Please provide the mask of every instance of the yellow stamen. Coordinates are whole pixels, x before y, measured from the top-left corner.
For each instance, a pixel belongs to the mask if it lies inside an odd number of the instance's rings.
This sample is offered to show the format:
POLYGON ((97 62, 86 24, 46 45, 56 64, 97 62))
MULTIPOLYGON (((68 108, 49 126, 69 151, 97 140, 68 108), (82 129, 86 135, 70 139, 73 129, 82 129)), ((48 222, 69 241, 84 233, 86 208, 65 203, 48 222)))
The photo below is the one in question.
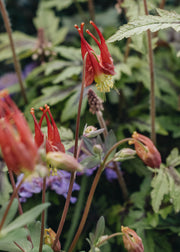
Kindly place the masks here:
POLYGON ((112 75, 101 74, 97 76, 96 75, 94 79, 95 79, 97 89, 101 92, 110 92, 110 88, 113 88, 114 83, 113 82, 112 75))

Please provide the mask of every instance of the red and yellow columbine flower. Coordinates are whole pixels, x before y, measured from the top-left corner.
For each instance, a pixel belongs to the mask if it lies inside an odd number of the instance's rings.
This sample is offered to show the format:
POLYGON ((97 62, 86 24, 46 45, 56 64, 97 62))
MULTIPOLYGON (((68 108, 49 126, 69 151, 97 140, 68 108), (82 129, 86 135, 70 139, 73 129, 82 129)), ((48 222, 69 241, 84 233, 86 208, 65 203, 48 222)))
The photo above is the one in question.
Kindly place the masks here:
POLYGON ((44 109, 41 107, 40 109, 43 113, 40 119, 39 124, 34 114, 34 110, 32 107, 31 112, 31 113, 33 117, 35 126, 35 141, 38 147, 39 147, 43 144, 44 140, 44 135, 41 130, 41 127, 44 116, 46 119, 48 131, 48 133, 46 141, 46 152, 56 152, 58 151, 65 152, 65 149, 63 144, 62 144, 58 129, 51 113, 48 105, 45 105, 45 109, 44 109), (49 117, 47 116, 49 115, 49 117), (48 118, 50 117, 50 119, 48 118), (48 112, 48 115, 47 114, 48 112))
POLYGON ((18 174, 23 171, 28 171, 32 172, 34 169, 38 154, 37 147, 34 141, 33 137, 26 121, 22 114, 15 104, 9 96, 7 91, 0 91, 0 145, 3 157, 9 169, 13 171, 14 173, 18 174))
POLYGON ((132 136, 132 138, 135 140, 132 142, 131 143, 135 145, 135 149, 137 154, 146 165, 152 168, 159 168, 161 163, 161 156, 159 152, 151 140, 147 137, 143 135, 136 132, 134 132, 132 136), (139 143, 140 141, 141 143, 141 144, 139 143), (137 140, 139 141, 136 141, 137 140))
POLYGON ((76 24, 75 27, 78 31, 81 38, 81 48, 82 58, 84 59, 85 55, 87 54, 86 58, 85 75, 85 86, 88 86, 92 84, 93 80, 95 80, 97 88, 102 92, 109 92, 111 87, 112 88, 113 88, 113 84, 112 75, 114 75, 115 74, 113 62, 112 58, 109 52, 104 38, 102 34, 98 28, 93 21, 90 21, 90 25, 91 23, 99 35, 100 41, 100 43, 97 39, 89 30, 85 31, 94 39, 98 46, 100 50, 100 56, 99 54, 98 56, 89 44, 85 39, 83 33, 83 31, 84 23, 81 23, 81 27, 79 28, 76 24))
POLYGON ((136 233, 136 232, 128 227, 123 227, 122 225, 121 230, 123 234, 123 240, 124 246, 127 250, 129 252, 144 252, 144 249, 143 244, 141 239, 136 233))

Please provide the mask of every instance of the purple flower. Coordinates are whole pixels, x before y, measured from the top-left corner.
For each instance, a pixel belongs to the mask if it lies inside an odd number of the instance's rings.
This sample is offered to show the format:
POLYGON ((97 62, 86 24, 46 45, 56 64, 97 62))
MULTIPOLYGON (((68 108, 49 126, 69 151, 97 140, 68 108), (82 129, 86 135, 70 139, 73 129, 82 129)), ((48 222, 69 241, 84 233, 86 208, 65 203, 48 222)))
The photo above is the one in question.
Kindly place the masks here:
MULTIPOLYGON (((14 72, 10 72, 8 73, 7 73, 0 77, 0 90, 7 88, 13 85, 18 83, 19 81, 18 82, 17 74, 14 72)), ((28 64, 25 66, 23 71, 22 72, 22 79, 25 79, 30 72, 37 66, 37 64, 33 62, 33 63, 28 64)))
MULTIPOLYGON (((70 173, 65 171, 59 170, 57 171, 57 175, 50 175, 46 180, 46 186, 47 190, 48 188, 55 191, 57 194, 62 195, 65 197, 67 197, 68 188, 69 188, 70 177, 70 173)), ((30 181, 25 181, 21 186, 19 190, 20 201, 22 202, 26 202, 27 198, 31 198, 34 193, 40 193, 42 189, 43 181, 44 180, 40 177, 35 177, 37 178, 34 178, 30 181)), ((76 183, 74 183, 73 187, 73 191, 78 190, 80 190, 80 186, 76 183)), ((20 174, 18 177, 16 186, 20 182, 23 176, 23 174, 20 174)), ((74 203, 75 203, 77 199, 75 197, 71 197, 71 202, 74 203)))

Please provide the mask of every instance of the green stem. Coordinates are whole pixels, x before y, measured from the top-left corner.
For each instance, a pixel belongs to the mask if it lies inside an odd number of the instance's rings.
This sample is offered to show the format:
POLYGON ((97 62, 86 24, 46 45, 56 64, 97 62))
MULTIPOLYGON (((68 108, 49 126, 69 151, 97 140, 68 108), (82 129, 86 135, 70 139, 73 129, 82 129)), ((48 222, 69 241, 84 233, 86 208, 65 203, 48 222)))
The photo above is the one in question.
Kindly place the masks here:
MULTIPOLYGON (((128 192, 126 184, 121 172, 120 170, 119 172, 118 166, 116 162, 113 162, 115 172, 116 172, 119 185, 122 191, 122 194, 125 201, 128 197, 128 192)), ((105 121, 104 120, 103 115, 101 111, 97 111, 99 112, 96 112, 96 115, 101 128, 104 128, 103 134, 104 136, 104 138, 106 138, 108 134, 108 132, 105 121)))
POLYGON ((20 188, 20 187, 22 184, 24 180, 23 178, 18 185, 15 190, 14 190, 9 202, 5 211, 2 219, 0 225, 0 230, 1 230, 3 226, 7 216, 10 208, 13 202, 14 198, 16 198, 18 192, 20 188))
MULTIPOLYGON (((156 140, 155 125, 155 113, 156 115, 155 106, 155 78, 154 69, 153 54, 151 38, 151 32, 148 28, 147 32, 148 44, 148 54, 149 60, 150 78, 150 109, 151 127, 151 140, 152 140, 154 144, 156 144, 156 140)), ((144 6, 145 14, 148 15, 147 1, 146 0, 142 0, 144 1, 144 6)))
POLYGON ((107 153, 102 163, 98 169, 95 177, 90 190, 88 198, 86 204, 81 221, 77 231, 69 249, 68 252, 72 252, 73 251, 80 236, 84 227, 90 208, 95 191, 100 178, 102 172, 106 164, 106 162, 109 156, 114 149, 115 149, 120 145, 128 141, 133 140, 132 138, 127 138, 118 142, 114 145, 111 148, 107 153))
POLYGON ((103 166, 101 165, 98 169, 98 170, 95 177, 92 185, 91 188, 87 201, 82 218, 78 229, 74 238, 68 251, 68 252, 72 252, 75 247, 80 235, 81 235, 81 233, 85 224, 89 211, 94 194, 96 188, 100 178, 101 174, 103 170, 103 166))
POLYGON ((108 237, 104 239, 96 245, 97 247, 101 246, 104 242, 108 241, 108 240, 117 236, 121 236, 124 234, 122 232, 118 232, 113 234, 106 236, 108 237))
MULTIPOLYGON (((44 238, 44 234, 45 218, 45 211, 44 209, 41 215, 41 228, 40 241, 39 248, 39 252, 42 252, 43 242, 44 238)), ((42 197, 42 203, 45 203, 45 199, 46 187, 46 177, 43 178, 43 182, 42 197)))
MULTIPOLYGON (((55 248, 57 241, 58 241, 62 231, 65 221, 69 207, 71 197, 73 188, 73 186, 76 176, 76 172, 72 172, 71 174, 69 187, 67 196, 61 219, 59 225, 57 232, 56 237, 53 243, 52 248, 53 249, 55 248)), ((84 88, 85 84, 85 67, 86 63, 87 53, 86 54, 83 61, 83 73, 81 89, 79 102, 78 109, 76 125, 75 139, 74 154, 74 158, 78 159, 77 158, 78 146, 79 133, 80 119, 81 109, 83 97, 84 88)))
POLYGON ((86 189, 87 185, 87 177, 85 174, 82 179, 80 192, 78 196, 78 200, 75 207, 75 212, 72 219, 72 223, 69 229, 69 230, 65 245, 64 246, 64 250, 66 251, 69 246, 74 234, 81 216, 82 210, 85 194, 86 189))
POLYGON ((15 48, 13 40, 11 27, 10 22, 7 11, 6 10, 5 5, 3 0, 0 0, 0 9, 4 23, 6 30, 8 34, 10 45, 12 51, 13 57, 14 67, 18 78, 21 91, 22 95, 24 99, 25 104, 27 104, 27 98, 24 87, 22 79, 21 69, 20 64, 16 55, 15 48))

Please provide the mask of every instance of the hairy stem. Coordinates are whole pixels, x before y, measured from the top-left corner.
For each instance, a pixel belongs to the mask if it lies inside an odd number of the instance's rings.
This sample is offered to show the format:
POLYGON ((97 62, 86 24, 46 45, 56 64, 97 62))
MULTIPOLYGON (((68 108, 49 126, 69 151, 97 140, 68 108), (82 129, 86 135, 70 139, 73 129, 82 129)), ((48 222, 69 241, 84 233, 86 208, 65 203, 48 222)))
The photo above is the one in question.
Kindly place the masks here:
MULTIPOLYGON (((147 30, 148 46, 149 67, 150 71, 150 109, 151 127, 151 140, 152 140, 154 144, 156 144, 156 140, 155 125, 155 116, 156 112, 155 109, 155 78, 154 69, 153 54, 151 38, 151 34, 150 30, 147 30)), ((148 15, 147 1, 146 0, 142 0, 144 1, 144 6, 145 14, 148 15)))
POLYGON ((68 252, 72 252, 73 251, 80 236, 84 227, 90 208, 95 191, 100 178, 102 172, 106 164, 106 162, 109 156, 114 149, 115 149, 120 145, 128 141, 133 140, 132 138, 127 138, 118 142, 114 145, 111 148, 106 155, 102 163, 98 169, 95 177, 90 190, 88 198, 86 204, 81 221, 77 231, 69 249, 68 252))
POLYGON ((107 241, 112 238, 117 236, 121 236, 124 234, 121 232, 116 232, 118 233, 113 233, 113 234, 106 236, 108 237, 104 239, 95 246, 99 247, 100 246, 107 241))
MULTIPOLYGON (((73 186, 76 176, 76 172, 72 172, 71 174, 69 187, 67 196, 61 219, 59 225, 57 232, 56 237, 53 243, 52 248, 54 249, 59 238, 61 234, 65 221, 69 207, 71 197, 73 188, 73 186)), ((76 158, 77 160, 78 144, 79 133, 80 121, 81 107, 82 105, 83 95, 85 83, 85 70, 86 60, 87 54, 86 54, 83 61, 83 73, 81 89, 79 101, 77 117, 76 124, 75 140, 74 153, 74 158, 76 158)))
POLYGON ((5 5, 3 0, 0 0, 0 9, 4 23, 6 30, 8 34, 10 45, 12 51, 13 57, 14 66, 18 79, 21 91, 25 104, 27 104, 27 98, 24 87, 22 79, 21 70, 20 64, 16 55, 15 48, 13 40, 11 27, 10 22, 7 11, 6 10, 5 5))
MULTIPOLYGON (((42 252, 43 242, 44 238, 44 234, 45 218, 45 211, 44 209, 41 215, 41 228, 40 241, 39 248, 39 252, 42 252)), ((43 178, 43 182, 42 197, 42 203, 45 203, 45 199, 46 185, 46 177, 43 178)))
POLYGON ((9 202, 5 211, 2 219, 0 225, 0 230, 1 230, 3 226, 7 216, 10 208, 13 202, 14 198, 16 198, 18 192, 20 188, 20 187, 22 184, 24 180, 23 178, 18 185, 15 190, 14 190, 9 202))

